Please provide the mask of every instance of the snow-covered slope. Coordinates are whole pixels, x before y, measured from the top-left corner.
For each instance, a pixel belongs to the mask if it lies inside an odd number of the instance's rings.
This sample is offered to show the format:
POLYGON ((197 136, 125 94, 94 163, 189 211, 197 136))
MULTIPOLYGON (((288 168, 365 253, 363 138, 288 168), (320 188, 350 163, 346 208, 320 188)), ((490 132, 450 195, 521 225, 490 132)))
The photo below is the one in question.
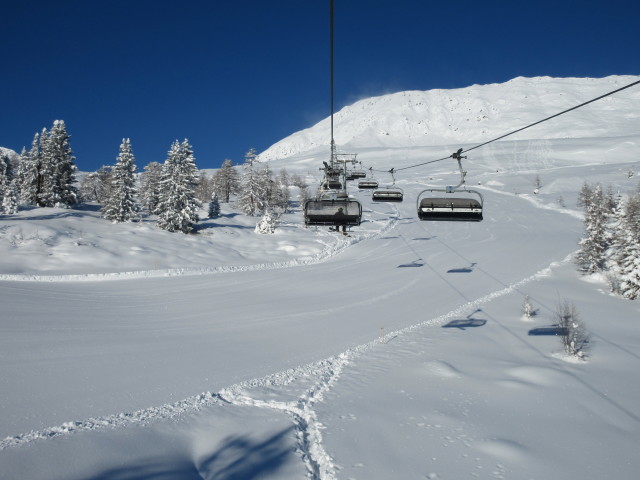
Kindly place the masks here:
MULTIPOLYGON (((443 175, 450 166, 406 170, 399 177, 406 201, 396 204, 373 203, 370 192, 348 188, 363 204, 363 223, 346 238, 322 228, 305 228, 299 207, 284 216, 274 235, 257 235, 253 228, 257 220, 225 204, 220 219, 202 221, 197 235, 172 234, 156 229, 151 219, 115 226, 101 219, 96 205, 73 209, 27 209, 0 219, 0 478, 37 480, 162 479, 386 480, 391 479, 632 479, 640 469, 637 446, 640 435, 640 329, 640 303, 611 295, 603 277, 580 277, 571 261, 583 228, 575 198, 583 182, 600 182, 624 193, 637 189, 640 164, 637 115, 619 103, 638 96, 634 89, 610 101, 620 107, 609 113, 608 122, 593 118, 593 131, 607 130, 607 137, 589 136, 585 111, 579 116, 585 137, 512 139, 477 149, 464 166, 485 197, 485 219, 477 224, 418 221, 415 199, 424 188, 426 174, 443 175), (555 325, 556 303, 564 298, 574 303, 592 337, 590 358, 580 362, 563 354, 555 325), (524 296, 534 304, 535 316, 522 318, 524 296), (537 175, 542 182, 538 195, 532 193, 537 175)), ((398 147, 362 145, 364 159, 382 165, 407 166, 419 157, 452 152, 452 145, 411 147, 400 142, 398 147)), ((313 147, 281 162, 293 174, 319 175, 313 147)), ((552 108, 546 104, 530 114, 539 120, 552 108)))
MULTIPOLYGON (((361 100, 338 111, 334 118, 334 135, 337 146, 344 149, 385 148, 455 144, 466 144, 485 141, 512 131, 631 83, 639 78, 635 76, 611 76, 604 78, 557 78, 543 77, 527 78, 519 77, 502 84, 478 85, 452 90, 406 91, 361 100)), ((518 134, 517 139, 603 137, 623 136, 632 129, 640 132, 640 89, 630 89, 617 95, 603 99, 575 112, 518 134)), ((328 148, 330 137, 330 122, 328 117, 312 127, 293 134, 278 142, 259 155, 262 160, 282 159, 321 147, 328 148)))

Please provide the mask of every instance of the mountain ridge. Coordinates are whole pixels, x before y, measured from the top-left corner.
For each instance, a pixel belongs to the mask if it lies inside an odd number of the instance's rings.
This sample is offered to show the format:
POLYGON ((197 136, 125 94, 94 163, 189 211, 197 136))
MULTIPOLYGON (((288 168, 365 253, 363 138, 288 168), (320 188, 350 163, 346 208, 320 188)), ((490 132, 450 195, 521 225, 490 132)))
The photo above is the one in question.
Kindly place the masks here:
MULTIPOLYGON (((474 85, 458 89, 409 90, 363 99, 344 107, 334 114, 334 138, 338 148, 355 149, 378 147, 434 146, 453 143, 481 142, 508 133, 639 80, 639 76, 617 75, 600 78, 517 77, 501 84, 474 85)), ((601 100, 575 112, 518 134, 518 139, 561 138, 577 138, 589 136, 621 136, 640 131, 640 89, 634 88, 601 100)), ((330 144, 330 118, 328 117, 312 126, 294 133, 274 144, 258 156, 265 161, 283 159, 330 144)))

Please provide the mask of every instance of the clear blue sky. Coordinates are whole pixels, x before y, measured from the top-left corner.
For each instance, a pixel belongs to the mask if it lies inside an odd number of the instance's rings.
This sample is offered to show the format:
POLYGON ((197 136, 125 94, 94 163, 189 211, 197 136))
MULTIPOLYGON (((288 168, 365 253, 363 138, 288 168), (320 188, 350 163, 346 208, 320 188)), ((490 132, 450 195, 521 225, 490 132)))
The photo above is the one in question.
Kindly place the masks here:
MULTIPOLYGON (((163 162, 173 140, 190 139, 200 168, 216 168, 227 157, 237 165, 251 146, 261 151, 290 134, 310 126, 329 115, 329 0, 211 0, 207 1, 121 0, 59 0, 55 1, 1 0, 2 36, 0 41, 1 89, 0 145, 19 151, 30 144, 34 133, 62 118, 66 122, 79 169, 89 171, 114 163, 122 137, 130 137, 139 170, 152 161, 163 162)), ((507 81, 517 76, 600 77, 615 74, 640 74, 640 8, 637 0, 520 1, 335 0, 335 76, 336 110, 361 98, 404 90, 427 90, 507 81)))

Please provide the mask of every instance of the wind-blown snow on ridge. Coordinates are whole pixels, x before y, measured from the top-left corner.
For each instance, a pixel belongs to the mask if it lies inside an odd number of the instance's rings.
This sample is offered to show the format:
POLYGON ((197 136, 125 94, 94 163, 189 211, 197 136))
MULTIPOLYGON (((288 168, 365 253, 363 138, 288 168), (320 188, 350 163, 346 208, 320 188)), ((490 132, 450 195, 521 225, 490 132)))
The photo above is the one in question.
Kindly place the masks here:
MULTIPOLYGON (((478 85, 452 90, 405 91, 364 99, 343 108, 334 114, 334 135, 337 146, 348 149, 409 147, 483 142, 510 132, 639 80, 637 76, 610 76, 605 78, 583 78, 519 77, 502 84, 478 85)), ((611 137, 627 134, 630 126, 640 127, 640 89, 634 88, 601 100, 567 115, 518 134, 518 139, 551 138, 611 137)), ((260 160, 274 160, 281 159, 330 145, 330 119, 326 118, 313 126, 295 133, 276 143, 260 154, 260 160)))

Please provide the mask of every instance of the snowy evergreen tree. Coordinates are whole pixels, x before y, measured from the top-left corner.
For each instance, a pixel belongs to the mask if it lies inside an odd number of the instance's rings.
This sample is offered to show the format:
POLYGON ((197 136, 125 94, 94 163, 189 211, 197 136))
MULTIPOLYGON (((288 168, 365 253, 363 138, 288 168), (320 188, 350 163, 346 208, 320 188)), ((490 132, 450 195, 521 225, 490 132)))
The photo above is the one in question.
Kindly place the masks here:
POLYGON ((120 151, 115 164, 112 170, 111 181, 111 187, 107 201, 103 208, 103 216, 107 219, 113 222, 126 222, 131 220, 135 214, 136 210, 135 199, 136 190, 135 185, 135 158, 132 152, 130 139, 123 139, 120 147, 120 151))
POLYGON ((264 197, 264 208, 265 210, 270 207, 273 207, 277 205, 279 201, 280 193, 278 190, 277 182, 273 178, 273 173, 269 165, 267 163, 260 171, 260 180, 263 185, 264 197))
POLYGON ((18 207, 19 201, 18 196, 18 192, 13 180, 5 187, 3 192, 0 192, 0 197, 2 197, 1 204, 1 212, 7 215, 12 215, 18 213, 18 207))
POLYGON ((74 176, 76 168, 74 162, 75 158, 72 154, 69 142, 69 137, 63 120, 56 120, 47 135, 43 134, 40 138, 42 157, 42 188, 39 194, 39 205, 50 207, 69 207, 77 202, 77 193, 73 184, 75 180, 74 176))
POLYGON ((196 198, 196 189, 198 181, 197 170, 191 146, 186 139, 181 143, 175 141, 170 150, 162 169, 161 186, 158 208, 159 216, 157 224, 159 228, 173 232, 178 231, 189 234, 199 219, 198 212, 200 205, 196 198))
POLYGON ((45 130, 40 137, 40 146, 42 158, 41 167, 39 174, 42 184, 42 188, 38 189, 38 205, 45 207, 69 207, 77 202, 77 193, 74 185, 76 168, 69 142, 69 138, 64 121, 56 120, 48 134, 45 130))
POLYGON ((23 148, 20 156, 20 160, 15 179, 20 201, 32 205, 37 205, 38 182, 40 158, 39 147, 39 134, 36 133, 34 139, 30 152, 23 148))
MULTIPOLYGON (((35 133, 30 150, 23 149, 20 156, 20 162, 17 170, 16 179, 16 185, 18 189, 20 201, 30 205, 40 205, 40 198, 44 183, 43 158, 41 146, 41 134, 35 133)), ((46 137, 48 134, 46 129, 43 129, 42 136, 46 137)))
POLYGON ((159 162, 152 162, 145 166, 144 170, 141 175, 141 185, 140 192, 143 208, 148 211, 149 214, 156 214, 159 202, 163 167, 159 162))
POLYGON ((208 213, 208 217, 212 219, 219 217, 220 213, 220 204, 219 202, 217 193, 214 192, 212 195, 211 200, 209 203, 208 213))
POLYGON ((589 194, 584 196, 584 223, 586 235, 579 243, 580 249, 576 257, 576 263, 581 271, 588 274, 594 273, 603 269, 605 264, 605 254, 608 244, 608 240, 607 227, 609 219, 609 212, 607 202, 600 185, 596 185, 589 194))
POLYGON ((612 256, 616 265, 616 274, 619 280, 618 287, 621 294, 625 297, 631 299, 637 299, 640 295, 640 194, 636 194, 627 199, 619 210, 616 233, 614 237, 614 252, 612 256))
POLYGON ((240 182, 238 173, 233 166, 232 161, 228 159, 226 159, 219 170, 213 175, 213 189, 224 203, 229 203, 231 195, 238 192, 240 182))
POLYGON ((14 190, 13 194, 15 195, 15 188, 13 182, 12 167, 10 162, 8 156, 3 154, 4 155, 0 155, 0 213, 8 213, 5 208, 5 198, 8 203, 11 195, 11 190, 14 190))
POLYGON ((256 153, 254 149, 250 149, 245 156, 244 172, 241 179, 240 190, 238 198, 238 206, 246 215, 255 216, 264 212, 268 205, 268 187, 265 183, 265 175, 257 167, 258 162, 256 153))
POLYGON ((271 234, 275 233, 276 226, 277 222, 277 218, 267 209, 264 214, 260 222, 255 226, 255 232, 259 234, 271 234))
POLYGON ((584 182, 580 192, 578 196, 577 205, 578 207, 585 208, 591 202, 591 198, 593 194, 594 187, 593 187, 586 182, 584 182))

